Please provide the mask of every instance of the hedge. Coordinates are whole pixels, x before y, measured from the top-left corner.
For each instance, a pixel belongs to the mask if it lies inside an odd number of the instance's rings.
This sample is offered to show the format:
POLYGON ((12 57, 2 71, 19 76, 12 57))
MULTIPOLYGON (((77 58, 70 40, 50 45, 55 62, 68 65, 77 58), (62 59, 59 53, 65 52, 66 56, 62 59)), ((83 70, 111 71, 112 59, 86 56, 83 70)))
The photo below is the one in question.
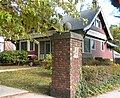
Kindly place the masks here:
POLYGON ((17 65, 21 64, 25 64, 28 60, 28 56, 27 52, 23 51, 16 50, 14 51, 4 51, 0 53, 0 63, 2 63, 2 65, 11 64, 11 65, 14 64, 19 64, 17 65))
POLYGON ((120 86, 120 66, 117 65, 117 67, 116 64, 114 64, 115 66, 83 66, 82 69, 82 79, 79 84, 77 90, 76 98, 86 98, 97 95, 98 94, 105 92, 114 88, 117 86, 120 86))
POLYGON ((103 65, 109 66, 113 64, 112 60, 111 62, 110 59, 104 59, 99 57, 95 58, 90 57, 88 58, 83 58, 82 63, 85 67, 87 65, 91 66, 89 65, 93 66, 91 65, 97 66, 102 65, 105 66, 103 65))

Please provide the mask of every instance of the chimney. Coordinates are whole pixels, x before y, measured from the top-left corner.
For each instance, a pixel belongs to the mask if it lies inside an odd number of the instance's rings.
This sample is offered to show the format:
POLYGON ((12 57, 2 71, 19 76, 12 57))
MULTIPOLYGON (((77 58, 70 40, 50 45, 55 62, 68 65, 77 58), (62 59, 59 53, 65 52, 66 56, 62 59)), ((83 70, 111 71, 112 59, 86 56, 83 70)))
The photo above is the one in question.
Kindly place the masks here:
POLYGON ((93 8, 98 8, 99 6, 98 0, 93 0, 92 5, 93 3, 93 8))

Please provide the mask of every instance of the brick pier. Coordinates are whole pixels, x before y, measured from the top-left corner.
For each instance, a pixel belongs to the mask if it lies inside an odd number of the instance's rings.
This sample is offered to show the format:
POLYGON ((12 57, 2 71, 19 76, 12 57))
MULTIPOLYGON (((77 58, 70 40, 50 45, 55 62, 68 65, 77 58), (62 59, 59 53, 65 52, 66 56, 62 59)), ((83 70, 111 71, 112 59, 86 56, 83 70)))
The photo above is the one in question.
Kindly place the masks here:
POLYGON ((66 33, 58 34, 53 35, 52 40, 52 46, 53 64, 53 69, 52 80, 52 84, 51 95, 56 97, 59 98, 75 98, 76 91, 76 87, 80 80, 80 68, 82 64, 82 52, 81 54, 82 48, 82 44, 81 44, 83 39, 81 35, 76 33, 70 32, 66 33))

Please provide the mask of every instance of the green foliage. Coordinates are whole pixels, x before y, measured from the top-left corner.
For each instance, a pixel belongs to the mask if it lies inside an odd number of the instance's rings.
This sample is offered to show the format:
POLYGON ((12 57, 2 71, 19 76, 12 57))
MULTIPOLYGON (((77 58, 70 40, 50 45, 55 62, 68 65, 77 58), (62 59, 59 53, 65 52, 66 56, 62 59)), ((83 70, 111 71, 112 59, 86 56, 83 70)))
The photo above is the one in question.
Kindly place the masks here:
POLYGON ((18 51, 5 51, 1 53, 0 54, 0 60, 2 64, 17 64, 20 65, 18 64, 23 64, 27 62, 28 60, 28 56, 27 52, 23 51, 22 51, 16 50, 18 51))
POLYGON ((82 79, 79 84, 77 90, 76 98, 85 98, 93 96, 107 91, 113 89, 117 86, 120 86, 120 66, 115 67, 117 66, 85 66, 83 67, 82 68, 82 79))
POLYGON ((45 68, 49 70, 52 70, 52 55, 50 54, 48 55, 47 55, 45 59, 42 61, 46 63, 45 68))
POLYGON ((44 33, 52 27, 55 27, 57 31, 62 31, 62 13, 59 13, 59 11, 55 9, 59 7, 65 11, 63 12, 77 18, 80 18, 79 12, 77 10, 75 4, 77 4, 78 0, 75 0, 75 2, 71 2, 71 0, 67 2, 66 2, 63 0, 0 0, 0 34, 4 36, 7 36, 7 38, 11 38, 15 40, 16 40, 20 37, 24 37, 28 38, 31 36, 27 34, 34 33, 44 33))
POLYGON ((119 46, 117 49, 116 47, 116 51, 120 52, 120 30, 120 26, 115 25, 111 25, 110 30, 114 39, 114 43, 119 46))
POLYGON ((101 65, 105 66, 109 66, 113 64, 112 60, 111 62, 110 59, 106 59, 98 58, 92 59, 94 58, 83 58, 83 61, 82 64, 85 65, 91 66, 89 65, 96 66, 101 65))

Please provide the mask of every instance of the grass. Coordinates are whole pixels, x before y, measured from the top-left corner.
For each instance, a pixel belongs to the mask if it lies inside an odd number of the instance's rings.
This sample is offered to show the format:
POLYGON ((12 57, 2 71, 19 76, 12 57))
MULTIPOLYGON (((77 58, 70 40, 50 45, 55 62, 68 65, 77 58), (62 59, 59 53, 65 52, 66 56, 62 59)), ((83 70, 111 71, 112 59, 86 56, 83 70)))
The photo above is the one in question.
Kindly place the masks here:
POLYGON ((0 70, 10 69, 14 69, 23 68, 29 68, 31 66, 0 66, 0 70))
POLYGON ((16 88, 27 90, 31 92, 39 93, 48 94, 49 94, 51 79, 51 77, 48 70, 44 69, 43 67, 39 67, 39 68, 27 70, 23 70, 19 71, 8 72, 0 73, 0 85, 4 85, 16 88))

